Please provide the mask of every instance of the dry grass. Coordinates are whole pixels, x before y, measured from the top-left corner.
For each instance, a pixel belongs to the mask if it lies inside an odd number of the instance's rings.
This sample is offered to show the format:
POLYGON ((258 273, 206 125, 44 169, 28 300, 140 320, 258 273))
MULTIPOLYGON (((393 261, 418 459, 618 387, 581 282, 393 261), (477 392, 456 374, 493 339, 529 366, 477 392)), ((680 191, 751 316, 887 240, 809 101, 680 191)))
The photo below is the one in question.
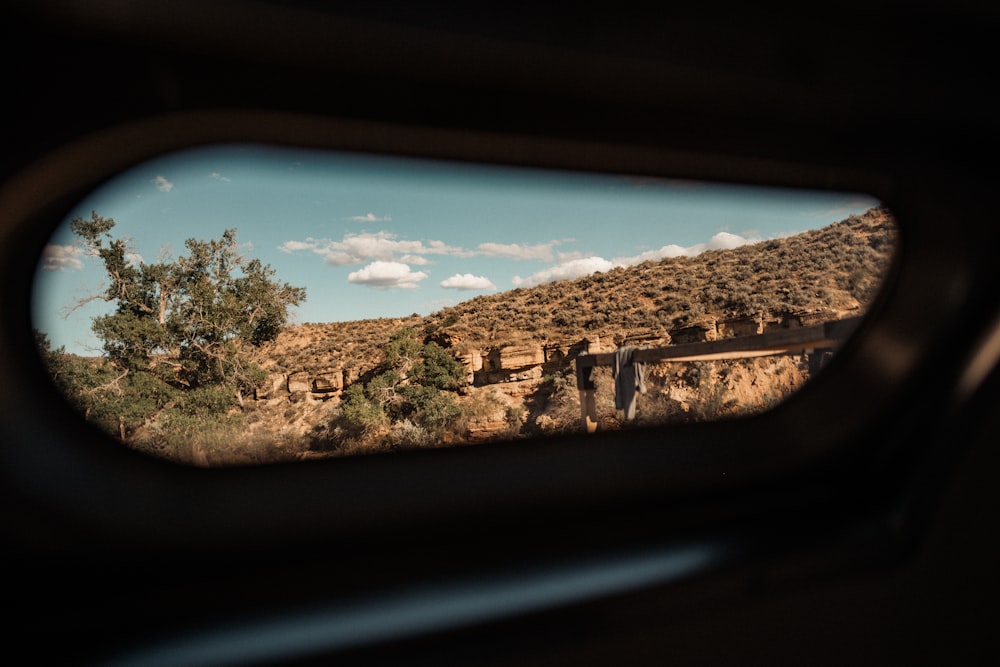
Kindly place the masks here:
MULTIPOLYGON (((475 298, 429 315, 290 326, 261 351, 262 367, 277 378, 303 370, 315 374, 342 368, 346 384, 365 382, 378 372, 389 337, 406 327, 459 353, 528 342, 579 340, 596 337, 615 345, 637 337, 663 344, 686 327, 704 320, 749 317, 776 320, 795 314, 818 313, 829 319, 862 313, 872 301, 887 273, 897 243, 895 222, 886 210, 879 208, 818 230, 738 248, 652 262, 580 278, 475 298)), ((519 390, 516 384, 468 388, 456 395, 462 415, 442 437, 432 436, 420 425, 403 419, 365 437, 344 433, 337 425, 338 402, 278 396, 244 406, 246 426, 236 435, 205 429, 179 457, 197 465, 237 464, 368 453, 580 431, 580 402, 569 364, 519 390)), ((776 357, 737 361, 661 364, 649 369, 649 392, 638 397, 638 425, 731 418, 766 410, 798 389, 809 377, 803 357, 776 357)), ((608 369, 598 369, 598 427, 605 429, 622 427, 608 369)))
POLYGON ((631 333, 669 340, 669 332, 683 327, 706 315, 716 318, 768 315, 777 318, 789 314, 821 310, 839 313, 860 312, 871 302, 887 271, 892 252, 897 243, 895 222, 887 210, 879 208, 818 230, 730 250, 710 251, 695 257, 672 258, 570 280, 477 297, 429 315, 339 323, 309 324, 289 327, 265 353, 265 367, 275 372, 339 366, 358 377, 380 361, 382 348, 395 331, 409 326, 430 336, 446 337, 457 351, 495 346, 526 339, 541 341, 597 335, 603 340, 620 341, 631 333))

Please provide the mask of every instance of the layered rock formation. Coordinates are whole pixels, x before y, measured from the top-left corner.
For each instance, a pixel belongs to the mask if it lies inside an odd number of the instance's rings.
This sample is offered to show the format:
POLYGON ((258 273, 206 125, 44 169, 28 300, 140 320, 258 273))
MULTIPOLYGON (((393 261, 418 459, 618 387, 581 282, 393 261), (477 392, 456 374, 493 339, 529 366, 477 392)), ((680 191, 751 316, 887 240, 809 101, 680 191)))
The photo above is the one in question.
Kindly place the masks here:
MULTIPOLYGON (((564 370, 582 353, 609 352, 623 345, 650 347, 718 340, 724 338, 754 335, 777 329, 809 326, 855 314, 852 310, 811 309, 778 315, 762 313, 752 317, 722 318, 706 315, 694 319, 685 325, 666 332, 658 332, 647 328, 628 331, 594 333, 581 338, 548 339, 541 341, 531 339, 513 340, 481 349, 453 349, 463 343, 462 336, 444 331, 426 337, 425 342, 434 342, 452 351, 454 355, 467 369, 466 381, 469 387, 495 387, 507 396, 523 396, 531 393, 539 384, 544 376, 564 370)), ((291 397, 295 400, 338 400, 343 390, 362 376, 356 369, 320 368, 272 374, 256 397, 260 400, 271 400, 282 397, 291 397)))

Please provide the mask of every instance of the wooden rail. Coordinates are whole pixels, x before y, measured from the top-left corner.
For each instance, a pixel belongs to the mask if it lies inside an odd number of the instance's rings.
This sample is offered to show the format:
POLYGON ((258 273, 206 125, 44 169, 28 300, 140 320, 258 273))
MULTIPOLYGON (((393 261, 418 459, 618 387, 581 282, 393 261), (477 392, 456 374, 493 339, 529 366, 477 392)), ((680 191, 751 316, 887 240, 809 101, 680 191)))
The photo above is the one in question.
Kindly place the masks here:
MULTIPOLYGON (((632 363, 682 362, 733 359, 828 350, 835 348, 854 331, 861 318, 852 317, 816 325, 782 329, 749 336, 740 336, 711 341, 675 345, 656 348, 636 348, 632 354, 632 363)), ((598 366, 609 366, 613 362, 614 352, 602 353, 582 353, 575 358, 577 385, 580 392, 582 422, 588 432, 595 432, 597 424, 595 387, 590 377, 590 370, 598 366)))

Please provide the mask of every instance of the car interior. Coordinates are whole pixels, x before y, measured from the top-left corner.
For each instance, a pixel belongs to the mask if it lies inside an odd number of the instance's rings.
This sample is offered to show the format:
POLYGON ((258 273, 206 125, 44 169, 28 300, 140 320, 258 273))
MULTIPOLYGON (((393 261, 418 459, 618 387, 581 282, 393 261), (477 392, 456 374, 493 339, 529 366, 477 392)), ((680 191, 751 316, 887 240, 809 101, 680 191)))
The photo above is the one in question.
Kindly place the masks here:
POLYGON ((312 665, 776 665, 990 664, 995 658, 993 610, 1000 586, 995 568, 1000 370, 1000 279, 993 237, 997 141, 990 47, 1000 23, 1000 9, 976 3, 852 3, 781 10, 735 3, 634 8, 592 3, 434 3, 184 0, 168 3, 42 1, 4 6, 2 28, 8 75, 0 188, 0 446, 8 654, 33 664, 135 666, 312 665), (248 467, 196 469, 131 452, 80 418, 55 390, 37 353, 31 326, 31 277, 48 236, 74 204, 113 175, 169 151, 232 142, 780 187, 863 192, 888 205, 899 223, 899 249, 879 296, 817 378, 772 411, 739 419, 538 438, 511 446, 485 445, 248 467))

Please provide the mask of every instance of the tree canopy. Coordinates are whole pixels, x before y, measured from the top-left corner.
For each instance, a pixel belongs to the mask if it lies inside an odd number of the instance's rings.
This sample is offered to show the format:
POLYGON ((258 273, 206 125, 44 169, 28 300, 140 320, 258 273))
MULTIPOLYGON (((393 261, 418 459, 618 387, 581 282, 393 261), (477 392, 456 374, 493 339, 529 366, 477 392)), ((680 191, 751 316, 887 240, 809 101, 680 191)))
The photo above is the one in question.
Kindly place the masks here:
POLYGON ((106 355, 127 371, 148 371, 172 385, 191 388, 221 383, 245 392, 263 379, 263 374, 255 362, 255 350, 263 343, 274 339, 287 320, 289 308, 305 301, 305 289, 274 280, 275 271, 257 259, 249 259, 240 254, 235 228, 226 230, 218 240, 185 240, 186 254, 175 259, 161 258, 151 264, 138 259, 128 241, 111 236, 115 221, 92 212, 90 219, 76 217, 69 226, 88 254, 102 260, 109 282, 102 292, 84 300, 102 299, 115 304, 114 312, 94 318, 92 328, 102 342, 106 355))
POLYGON ((405 327, 393 334, 384 348, 384 360, 381 373, 374 376, 364 385, 357 383, 350 386, 345 392, 341 413, 342 424, 351 433, 373 433, 392 425, 409 424, 412 432, 406 436, 428 439, 460 416, 460 410, 452 393, 466 383, 466 369, 459 361, 433 341, 420 346, 413 328, 405 327))

